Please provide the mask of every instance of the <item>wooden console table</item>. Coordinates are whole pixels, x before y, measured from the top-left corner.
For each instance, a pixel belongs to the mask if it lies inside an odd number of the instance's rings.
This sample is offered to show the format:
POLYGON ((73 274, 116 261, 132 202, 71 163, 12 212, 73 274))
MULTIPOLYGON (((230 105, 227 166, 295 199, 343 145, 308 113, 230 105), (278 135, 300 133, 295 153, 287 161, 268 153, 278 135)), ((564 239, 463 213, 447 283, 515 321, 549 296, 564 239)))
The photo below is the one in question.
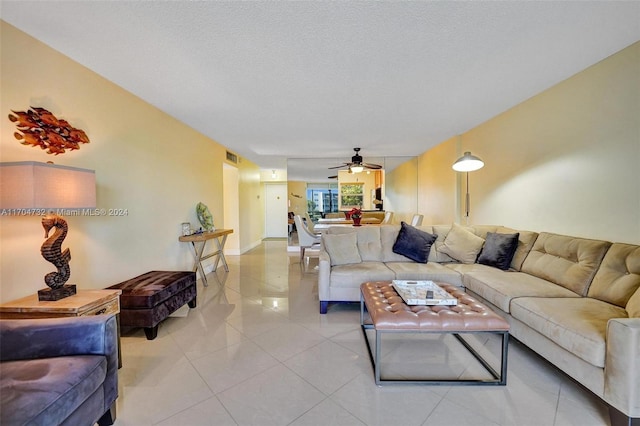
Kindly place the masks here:
POLYGON ((193 248, 195 260, 193 270, 195 272, 199 270, 204 286, 208 286, 206 275, 202 262, 203 261, 212 257, 216 257, 213 267, 213 271, 217 270, 218 263, 221 261, 226 272, 229 271, 227 263, 223 252, 227 237, 229 234, 233 233, 233 229, 218 229, 218 230, 185 236, 179 236, 179 242, 190 242, 193 248), (205 246, 207 241, 213 239, 216 245, 216 250, 208 254, 204 255, 205 246), (195 243, 201 243, 199 246, 195 243))

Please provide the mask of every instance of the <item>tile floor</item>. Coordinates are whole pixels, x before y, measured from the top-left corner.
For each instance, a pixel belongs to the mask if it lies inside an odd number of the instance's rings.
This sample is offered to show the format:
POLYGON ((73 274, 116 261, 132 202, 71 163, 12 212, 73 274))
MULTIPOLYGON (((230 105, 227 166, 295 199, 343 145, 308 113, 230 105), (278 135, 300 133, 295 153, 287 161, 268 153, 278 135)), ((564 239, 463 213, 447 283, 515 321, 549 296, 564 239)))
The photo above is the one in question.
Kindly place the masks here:
MULTIPOLYGON (((266 241, 242 256, 227 256, 230 272, 210 273, 208 288, 198 283, 198 307, 190 311, 185 307, 161 324, 157 339, 147 342, 142 330, 123 330, 122 343, 123 367, 120 371, 117 426, 170 425, 383 425, 388 426, 429 425, 608 425, 608 411, 602 402, 517 342, 511 341, 509 351, 508 385, 504 387, 387 385, 377 388, 359 324, 359 306, 355 304, 330 305, 328 315, 319 315, 318 308, 316 258, 302 267, 297 253, 287 253, 287 240, 266 241)), ((434 365, 437 372, 445 366, 466 370, 463 374, 483 373, 464 358, 466 353, 445 337, 432 338, 425 342, 421 337, 409 336, 398 340, 398 345, 382 345, 388 374, 408 374, 406 367, 422 360, 434 365)), ((497 354, 499 338, 480 338, 475 340, 482 350, 497 354)))

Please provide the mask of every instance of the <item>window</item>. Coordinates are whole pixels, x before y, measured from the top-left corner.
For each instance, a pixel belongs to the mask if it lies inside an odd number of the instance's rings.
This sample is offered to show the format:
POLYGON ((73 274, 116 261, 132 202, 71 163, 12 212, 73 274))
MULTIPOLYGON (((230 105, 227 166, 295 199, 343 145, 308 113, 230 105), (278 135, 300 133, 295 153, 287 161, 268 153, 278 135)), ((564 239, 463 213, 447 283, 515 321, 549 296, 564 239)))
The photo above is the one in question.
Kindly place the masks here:
POLYGON ((361 208, 363 204, 364 198, 363 190, 364 184, 362 183, 346 183, 340 185, 340 202, 342 210, 350 209, 355 207, 357 208, 361 208))

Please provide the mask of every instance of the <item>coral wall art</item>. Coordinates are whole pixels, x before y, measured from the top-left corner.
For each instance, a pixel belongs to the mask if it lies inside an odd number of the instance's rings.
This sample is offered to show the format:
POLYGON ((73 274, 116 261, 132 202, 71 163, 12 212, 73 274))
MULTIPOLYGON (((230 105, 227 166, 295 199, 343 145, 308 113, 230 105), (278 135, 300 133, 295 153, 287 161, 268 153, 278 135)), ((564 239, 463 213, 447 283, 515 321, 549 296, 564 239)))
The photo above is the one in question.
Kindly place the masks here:
POLYGON ((72 126, 65 120, 56 118, 52 113, 44 108, 32 107, 27 111, 12 111, 13 114, 8 115, 9 120, 16 124, 18 132, 14 133, 15 138, 19 140, 21 144, 34 147, 38 146, 49 154, 59 155, 64 153, 68 150, 76 150, 80 148, 80 144, 89 143, 89 139, 85 132, 72 126))

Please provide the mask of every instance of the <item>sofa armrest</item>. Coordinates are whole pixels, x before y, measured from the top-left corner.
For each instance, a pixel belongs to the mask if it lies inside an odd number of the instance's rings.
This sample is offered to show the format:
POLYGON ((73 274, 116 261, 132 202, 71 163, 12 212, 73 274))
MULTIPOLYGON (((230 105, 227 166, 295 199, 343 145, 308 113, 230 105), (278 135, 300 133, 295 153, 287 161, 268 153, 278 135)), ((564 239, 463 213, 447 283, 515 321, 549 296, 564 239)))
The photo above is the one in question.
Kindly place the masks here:
POLYGON ((605 366, 605 374, 604 397, 605 401, 629 417, 640 418, 640 318, 621 318, 608 321, 606 340, 607 344, 605 366))
POLYGON ((320 301, 325 301, 329 300, 330 292, 330 287, 331 259, 327 251, 322 248, 319 253, 319 260, 318 283, 318 293, 320 301))
POLYGON ((2 342, 0 346, 0 361, 36 359, 59 356, 82 355, 117 355, 117 329, 115 316, 93 316, 89 317, 73 317, 41 319, 0 320, 0 338, 2 342))

